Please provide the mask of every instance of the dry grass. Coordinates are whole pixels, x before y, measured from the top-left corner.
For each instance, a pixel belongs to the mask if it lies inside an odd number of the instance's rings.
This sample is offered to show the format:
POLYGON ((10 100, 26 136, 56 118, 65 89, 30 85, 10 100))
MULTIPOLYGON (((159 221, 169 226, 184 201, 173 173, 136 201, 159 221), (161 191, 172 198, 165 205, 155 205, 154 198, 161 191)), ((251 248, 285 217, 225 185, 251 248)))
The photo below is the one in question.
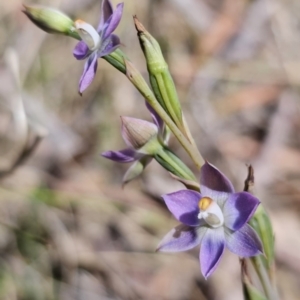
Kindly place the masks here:
MULTIPOLYGON (((201 277, 198 262, 198 250, 172 255, 153 253, 158 242, 175 223, 158 196, 181 187, 153 162, 140 179, 121 189, 121 178, 127 167, 106 161, 98 155, 102 151, 124 147, 120 132, 120 114, 149 119, 143 100, 126 79, 103 60, 99 61, 98 73, 93 83, 81 98, 77 92, 77 85, 84 64, 73 59, 72 49, 77 41, 61 36, 48 35, 35 27, 21 12, 21 1, 16 0, 0 3, 0 174, 1 178, 0 235, 0 300, 79 299, 166 299, 170 300, 197 299, 212 299, 233 300, 242 298, 238 258, 228 253, 213 276, 207 282, 201 277)), ((256 0, 250 1, 218 0, 125 0, 125 13, 118 31, 124 45, 123 50, 146 76, 146 68, 133 25, 132 15, 136 15, 160 42, 175 80, 187 120, 203 156, 223 170, 233 181, 237 190, 241 190, 246 173, 245 164, 251 162, 255 168, 257 193, 270 214, 275 230, 278 283, 283 299, 298 299, 300 291, 300 240, 299 236, 300 224, 300 127, 299 76, 300 56, 299 3, 295 0, 256 0)), ((59 0, 39 2, 60 8, 69 14, 96 24, 100 7, 99 0, 59 0)), ((192 164, 173 139, 172 148, 193 168, 192 164)))

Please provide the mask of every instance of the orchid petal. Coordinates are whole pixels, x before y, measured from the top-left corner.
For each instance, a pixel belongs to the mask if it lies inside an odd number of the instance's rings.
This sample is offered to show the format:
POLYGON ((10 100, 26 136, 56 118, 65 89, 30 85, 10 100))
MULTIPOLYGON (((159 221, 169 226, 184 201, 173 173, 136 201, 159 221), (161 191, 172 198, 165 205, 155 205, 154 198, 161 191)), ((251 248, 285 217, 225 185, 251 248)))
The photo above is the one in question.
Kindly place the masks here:
POLYGON ((210 197, 218 203, 221 208, 227 199, 230 193, 234 193, 234 189, 231 183, 228 178, 215 167, 207 162, 201 167, 200 176, 200 189, 203 197, 210 197))
POLYGON ((162 240, 158 246, 156 251, 165 252, 177 252, 189 250, 200 244, 201 240, 207 229, 206 227, 191 227, 181 224, 171 230, 162 240))
POLYGON ((235 193, 230 195, 224 205, 223 211, 225 223, 225 226, 233 230, 238 230, 242 227, 247 223, 254 213, 257 207, 260 203, 258 199, 249 193, 245 192, 241 192, 239 193, 235 193))
POLYGON ((74 57, 78 60, 82 60, 86 58, 89 52, 89 49, 85 42, 81 41, 77 43, 73 51, 73 53, 74 57))
POLYGON ((103 0, 101 8, 100 22, 99 23, 97 30, 99 33, 103 28, 105 23, 106 23, 113 13, 113 8, 112 4, 110 0, 103 0))
POLYGON ((260 239, 255 231, 246 223, 240 230, 234 232, 228 229, 225 229, 225 235, 226 245, 230 251, 242 257, 249 257, 254 256, 259 254, 263 254, 263 248, 260 239))
POLYGON ((79 84, 79 92, 81 93, 90 85, 94 78, 96 73, 97 67, 97 55, 93 54, 88 59, 85 64, 83 73, 80 79, 79 84))
POLYGON ((152 157, 145 155, 144 156, 135 162, 127 171, 124 175, 123 180, 123 185, 124 185, 138 176, 143 172, 147 165, 151 162, 152 158, 152 157))
POLYGON ((200 199, 202 198, 200 193, 190 190, 183 190, 168 194, 162 196, 168 208, 177 220, 187 225, 196 226, 200 224, 200 220, 198 219, 199 209, 198 204, 200 199))
POLYGON ((103 25, 103 27, 105 27, 103 34, 103 39, 106 39, 109 35, 113 34, 112 33, 116 28, 120 22, 122 15, 123 11, 124 3, 119 3, 110 18, 103 25), (107 25, 107 27, 106 27, 106 23, 107 25))
POLYGON ((101 155, 104 157, 114 161, 122 163, 126 163, 131 162, 136 160, 136 150, 127 148, 122 150, 116 151, 107 151, 102 153, 101 155))
POLYGON ((101 47, 97 54, 99 58, 107 55, 111 53, 115 50, 120 46, 120 40, 118 36, 113 34, 110 35, 110 36, 105 39, 102 43, 101 47))
POLYGON ((224 252, 225 246, 225 242, 224 231, 223 227, 218 227, 220 228, 214 229, 208 228, 203 238, 201 243, 200 254, 200 264, 202 273, 205 278, 209 276, 214 272, 217 267, 224 252))

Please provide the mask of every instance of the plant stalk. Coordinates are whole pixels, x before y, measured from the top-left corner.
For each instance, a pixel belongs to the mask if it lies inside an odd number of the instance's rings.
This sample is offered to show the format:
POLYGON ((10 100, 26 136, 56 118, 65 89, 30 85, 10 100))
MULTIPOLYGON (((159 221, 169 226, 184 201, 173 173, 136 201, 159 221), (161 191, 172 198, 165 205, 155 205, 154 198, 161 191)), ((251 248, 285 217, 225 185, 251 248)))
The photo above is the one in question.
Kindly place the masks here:
POLYGON ((183 147, 187 152, 195 164, 199 170, 205 162, 203 158, 196 147, 192 145, 189 141, 178 128, 174 122, 161 106, 155 97, 153 93, 144 79, 139 72, 131 62, 125 59, 124 61, 126 66, 126 75, 127 77, 143 96, 146 100, 151 106, 158 114, 163 120, 178 140, 183 147))

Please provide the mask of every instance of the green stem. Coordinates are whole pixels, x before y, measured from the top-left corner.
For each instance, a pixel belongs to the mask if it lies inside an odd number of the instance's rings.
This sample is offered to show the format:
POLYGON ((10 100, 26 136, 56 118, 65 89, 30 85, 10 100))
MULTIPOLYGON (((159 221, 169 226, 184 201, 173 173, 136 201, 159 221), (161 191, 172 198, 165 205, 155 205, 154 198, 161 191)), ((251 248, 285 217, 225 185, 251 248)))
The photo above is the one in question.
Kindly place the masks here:
POLYGON ((153 108, 164 121, 194 162, 199 170, 204 163, 204 160, 199 152, 193 139, 190 133, 187 125, 185 126, 187 130, 188 138, 182 133, 182 128, 178 128, 176 124, 164 109, 158 101, 144 79, 139 72, 129 60, 127 59, 125 54, 119 49, 118 49, 103 58, 121 72, 125 74, 131 82, 139 91, 143 95, 146 100, 153 108))
POLYGON ((276 291, 273 287, 271 283, 266 269, 261 258, 261 256, 257 256, 250 259, 253 265, 262 284, 266 297, 270 300, 279 300, 279 297, 276 291))
POLYGON ((170 129, 175 136, 183 147, 187 152, 199 170, 205 162, 203 158, 196 147, 192 145, 189 141, 178 128, 174 122, 161 106, 155 97, 153 93, 144 79, 139 72, 131 62, 125 60, 126 70, 126 75, 133 85, 136 87, 146 100, 163 120, 170 129))
POLYGON ((151 91, 151 94, 145 94, 144 97, 145 97, 147 101, 164 121, 169 128, 189 155, 199 170, 201 167, 205 162, 203 158, 196 147, 194 147, 182 133, 178 128, 174 122, 169 116, 163 109, 158 102, 154 96, 151 91))
POLYGON ((186 132, 186 135, 190 142, 193 146, 193 147, 197 148, 196 143, 191 133, 185 118, 184 114, 182 114, 182 118, 185 134, 186 132))

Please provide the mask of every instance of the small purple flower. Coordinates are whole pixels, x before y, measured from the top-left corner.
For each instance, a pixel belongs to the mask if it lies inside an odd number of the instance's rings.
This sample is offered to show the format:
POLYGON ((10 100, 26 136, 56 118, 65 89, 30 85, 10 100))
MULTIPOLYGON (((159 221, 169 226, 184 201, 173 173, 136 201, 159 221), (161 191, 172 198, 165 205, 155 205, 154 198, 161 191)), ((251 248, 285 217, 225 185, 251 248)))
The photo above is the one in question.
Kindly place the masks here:
POLYGON ((151 114, 154 123, 139 119, 127 117, 121 117, 122 125, 122 131, 121 131, 123 139, 128 147, 122 150, 116 151, 107 151, 100 154, 104 157, 117 162, 123 163, 134 162, 130 168, 128 169, 123 178, 123 184, 127 183, 142 173, 146 166, 151 162, 153 155, 161 145, 166 145, 168 141, 169 137, 168 133, 162 120, 153 108, 146 102, 146 105, 151 114))
POLYGON ((201 167, 200 178, 200 187, 201 193, 191 190, 183 190, 162 196, 168 208, 175 217, 181 224, 170 231, 162 240, 158 247, 158 251, 169 252, 176 252, 188 250, 200 244, 200 265, 203 276, 206 278, 214 272, 218 265, 226 247, 232 252, 242 257, 249 257, 264 253, 263 252, 262 244, 257 234, 247 223, 254 213, 260 202, 256 197, 246 192, 241 192, 235 193, 234 189, 230 181, 216 168, 207 162, 201 167))
POLYGON ((79 82, 79 93, 81 94, 92 82, 96 73, 97 67, 97 59, 107 55, 114 51, 120 44, 120 40, 118 36, 112 33, 118 25, 121 19, 124 5, 123 3, 119 3, 114 11, 110 0, 103 0, 100 21, 97 30, 91 25, 81 20, 75 21, 75 27, 82 40, 83 41, 78 42, 73 51, 75 58, 79 60, 87 59, 84 68, 84 70, 79 82))

